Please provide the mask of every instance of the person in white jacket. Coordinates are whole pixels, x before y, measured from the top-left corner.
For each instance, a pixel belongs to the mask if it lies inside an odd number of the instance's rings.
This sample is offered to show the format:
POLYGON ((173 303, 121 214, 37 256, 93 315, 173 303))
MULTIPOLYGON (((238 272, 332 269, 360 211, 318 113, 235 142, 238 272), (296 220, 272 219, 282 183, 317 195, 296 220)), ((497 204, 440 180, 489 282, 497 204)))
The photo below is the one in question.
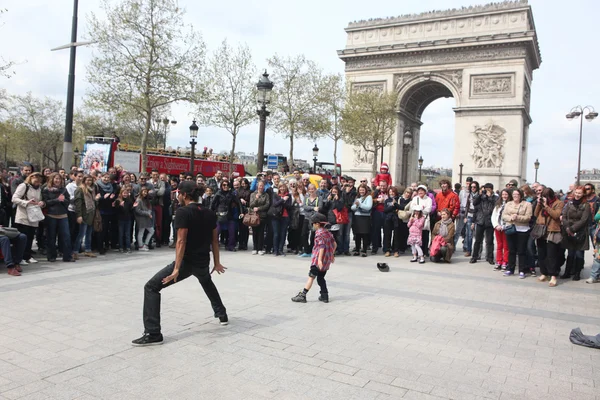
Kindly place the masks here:
POLYGON ((410 204, 409 210, 413 212, 418 210, 422 212, 425 217, 425 224, 422 233, 422 244, 421 246, 425 254, 429 254, 428 253, 430 234, 430 215, 432 208, 432 202, 431 198, 427 194, 427 187, 424 185, 419 185, 417 188, 417 194, 412 200, 410 204))
POLYGON ((502 215, 505 206, 511 197, 508 189, 503 189, 497 201, 491 217, 496 239, 496 264, 494 268, 495 271, 506 270, 508 263, 508 254, 509 250, 505 232, 506 222, 502 220, 502 215))
POLYGON ((351 208, 354 213, 353 220, 353 226, 356 248, 355 252, 352 254, 355 256, 361 255, 363 257, 367 257, 367 250, 369 243, 369 237, 371 230, 371 209, 373 205, 373 199, 368 193, 367 188, 365 184, 361 184, 358 189, 356 198, 351 208), (361 250, 361 239, 363 244, 362 253, 361 250))

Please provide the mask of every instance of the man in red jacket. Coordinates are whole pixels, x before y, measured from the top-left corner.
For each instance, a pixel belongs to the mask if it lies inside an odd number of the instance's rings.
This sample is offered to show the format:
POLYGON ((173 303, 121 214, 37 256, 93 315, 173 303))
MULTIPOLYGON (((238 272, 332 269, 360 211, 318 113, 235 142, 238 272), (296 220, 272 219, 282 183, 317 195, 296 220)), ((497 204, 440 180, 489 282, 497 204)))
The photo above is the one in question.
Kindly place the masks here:
POLYGON ((441 180, 440 182, 441 192, 437 193, 435 200, 437 204, 438 216, 437 220, 441 219, 440 211, 446 208, 452 212, 452 218, 455 219, 459 215, 460 209, 460 202, 458 196, 451 189, 451 183, 447 180, 441 180))

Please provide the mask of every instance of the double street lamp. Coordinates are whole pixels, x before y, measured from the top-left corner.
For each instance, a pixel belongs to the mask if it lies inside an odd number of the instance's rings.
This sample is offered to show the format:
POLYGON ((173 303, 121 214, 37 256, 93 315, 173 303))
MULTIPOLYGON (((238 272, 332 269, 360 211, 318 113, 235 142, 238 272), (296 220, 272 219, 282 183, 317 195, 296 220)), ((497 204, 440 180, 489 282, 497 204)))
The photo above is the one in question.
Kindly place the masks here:
POLYGON ((191 141, 190 142, 191 146, 190 163, 190 171, 192 174, 193 177, 195 173, 194 168, 194 160, 195 152, 196 140, 195 140, 197 136, 199 128, 196 123, 196 119, 195 121, 194 119, 192 124, 189 128, 191 141))
POLYGON ((578 160, 577 175, 577 185, 580 185, 581 159, 582 135, 583 117, 590 122, 598 116, 598 112, 595 112, 594 108, 588 105, 584 107, 578 106, 572 108, 570 112, 565 117, 570 121, 577 118, 582 117, 580 121, 579 144, 578 160))
POLYGON ((167 132, 169 124, 176 125, 178 121, 174 120, 170 120, 169 118, 165 118, 161 119, 162 118, 156 118, 155 121, 160 127, 161 122, 163 125, 164 130, 162 140, 163 149, 166 149, 167 139, 167 132))
POLYGON ((316 142, 315 145, 312 150, 313 154, 313 173, 315 174, 317 173, 316 168, 316 164, 318 159, 319 147, 318 149, 316 142))
POLYGON ((266 108, 271 101, 271 94, 274 84, 269 79, 269 74, 265 71, 257 83, 257 113, 260 119, 259 132, 259 141, 257 155, 257 172, 261 172, 263 170, 265 137, 266 125, 266 117, 270 115, 270 113, 266 108))
POLYGON ((419 170, 419 184, 421 183, 422 179, 422 171, 423 159, 421 155, 418 160, 419 170))
POLYGON ((403 140, 403 150, 404 152, 403 159, 402 182, 405 187, 408 185, 408 155, 409 149, 412 144, 412 134, 409 129, 404 133, 403 140))
POLYGON ((534 182, 537 182, 538 180, 538 171, 540 164, 540 163, 538 159, 536 159, 536 161, 534 163, 535 173, 535 177, 534 182))

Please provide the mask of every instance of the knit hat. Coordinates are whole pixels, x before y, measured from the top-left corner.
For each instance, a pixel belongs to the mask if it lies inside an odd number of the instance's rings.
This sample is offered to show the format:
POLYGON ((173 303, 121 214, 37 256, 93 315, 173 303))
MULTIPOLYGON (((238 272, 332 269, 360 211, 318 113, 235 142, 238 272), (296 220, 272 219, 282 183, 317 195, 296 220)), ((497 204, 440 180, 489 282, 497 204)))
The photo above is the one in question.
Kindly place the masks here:
POLYGON ((381 164, 380 169, 380 170, 384 170, 388 171, 389 169, 388 164, 384 162, 384 163, 381 164))
POLYGON ((420 185, 417 187, 417 191, 421 189, 422 189, 426 192, 428 191, 427 187, 424 185, 420 185))

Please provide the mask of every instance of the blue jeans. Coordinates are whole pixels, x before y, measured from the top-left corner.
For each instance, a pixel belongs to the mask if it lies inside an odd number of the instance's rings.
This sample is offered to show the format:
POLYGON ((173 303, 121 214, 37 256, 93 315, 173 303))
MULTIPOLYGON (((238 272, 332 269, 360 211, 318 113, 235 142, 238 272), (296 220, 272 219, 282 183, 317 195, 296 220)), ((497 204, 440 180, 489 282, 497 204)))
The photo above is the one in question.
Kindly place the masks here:
POLYGON ((287 229, 289 222, 289 217, 282 217, 278 219, 276 218, 272 218, 273 236, 273 252, 283 254, 283 249, 285 242, 287 229))
POLYGON ((77 239, 75 243, 76 244, 74 250, 76 252, 81 252, 82 242, 85 236, 84 251, 87 252, 91 252, 91 244, 93 229, 93 225, 88 225, 82 222, 79 227, 79 233, 77 239))
POLYGON ((473 240, 473 229, 471 229, 471 226, 473 222, 473 218, 471 217, 467 217, 467 220, 465 230, 465 238, 463 242, 463 247, 465 251, 470 253, 472 252, 473 240))
POLYGON ((58 234, 59 242, 63 256, 63 261, 70 261, 72 258, 72 254, 70 232, 68 218, 64 218, 56 219, 58 218, 47 217, 45 221, 47 226, 47 256, 49 261, 57 258, 56 239, 58 234))
POLYGON ((119 248, 123 251, 130 250, 131 246, 131 229, 132 223, 131 219, 119 219, 119 248))
POLYGON ((595 257, 592 265, 590 277, 594 279, 600 279, 600 260, 597 260, 595 257))
POLYGON ((27 242, 27 235, 20 233, 17 237, 11 240, 5 236, 0 236, 0 247, 2 254, 4 258, 4 262, 7 268, 11 268, 15 265, 21 264, 24 252, 27 242), (11 249, 11 243, 13 246, 11 249))

